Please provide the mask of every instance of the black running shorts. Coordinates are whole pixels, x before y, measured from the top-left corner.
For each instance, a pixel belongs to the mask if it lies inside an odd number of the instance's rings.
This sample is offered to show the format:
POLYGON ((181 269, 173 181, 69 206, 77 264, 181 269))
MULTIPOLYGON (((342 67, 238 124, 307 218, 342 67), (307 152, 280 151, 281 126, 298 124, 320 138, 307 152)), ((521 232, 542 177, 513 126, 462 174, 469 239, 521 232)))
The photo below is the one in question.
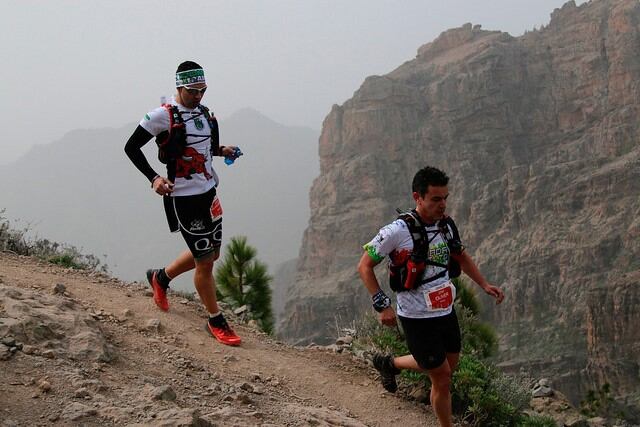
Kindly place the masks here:
POLYGON ((445 316, 431 318, 422 318, 418 319, 399 316, 406 339, 409 350, 421 368, 426 369, 433 369, 438 367, 446 360, 446 353, 459 353, 461 349, 461 335, 458 320, 455 311, 445 316))
POLYGON ((222 241, 222 209, 214 188, 205 193, 191 196, 163 197, 165 211, 170 230, 174 232, 180 231, 183 237, 195 259, 204 257, 219 249, 222 241))

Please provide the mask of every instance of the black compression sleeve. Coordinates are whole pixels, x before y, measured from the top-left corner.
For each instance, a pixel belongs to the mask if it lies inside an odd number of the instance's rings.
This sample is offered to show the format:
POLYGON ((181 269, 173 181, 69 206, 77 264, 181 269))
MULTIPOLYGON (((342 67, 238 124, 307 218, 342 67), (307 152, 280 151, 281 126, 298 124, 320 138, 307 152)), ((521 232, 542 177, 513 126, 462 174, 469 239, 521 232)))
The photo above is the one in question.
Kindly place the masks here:
POLYGON ((139 125, 126 143, 124 150, 127 155, 136 167, 139 170, 147 177, 150 182, 158 175, 149 164, 141 149, 153 136, 149 132, 139 125))

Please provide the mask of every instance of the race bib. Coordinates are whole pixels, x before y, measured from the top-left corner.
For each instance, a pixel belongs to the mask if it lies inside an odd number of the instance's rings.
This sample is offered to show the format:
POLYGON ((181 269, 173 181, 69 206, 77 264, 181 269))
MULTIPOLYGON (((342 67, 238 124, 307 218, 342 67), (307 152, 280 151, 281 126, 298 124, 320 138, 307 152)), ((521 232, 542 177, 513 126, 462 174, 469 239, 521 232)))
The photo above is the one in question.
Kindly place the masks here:
POLYGON ((455 287, 451 281, 446 282, 429 289, 423 293, 424 295, 428 311, 435 312, 445 311, 449 309, 453 303, 456 293, 455 287))

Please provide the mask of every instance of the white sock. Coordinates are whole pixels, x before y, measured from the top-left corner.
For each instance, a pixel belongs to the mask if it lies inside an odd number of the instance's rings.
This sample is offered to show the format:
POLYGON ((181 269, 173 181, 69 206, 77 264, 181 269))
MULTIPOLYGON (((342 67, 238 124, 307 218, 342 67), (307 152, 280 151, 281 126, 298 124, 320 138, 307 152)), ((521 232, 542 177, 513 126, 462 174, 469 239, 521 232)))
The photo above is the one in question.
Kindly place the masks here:
POLYGON ((209 313, 209 318, 211 319, 216 317, 220 315, 221 313, 222 312, 218 311, 214 313, 209 313))

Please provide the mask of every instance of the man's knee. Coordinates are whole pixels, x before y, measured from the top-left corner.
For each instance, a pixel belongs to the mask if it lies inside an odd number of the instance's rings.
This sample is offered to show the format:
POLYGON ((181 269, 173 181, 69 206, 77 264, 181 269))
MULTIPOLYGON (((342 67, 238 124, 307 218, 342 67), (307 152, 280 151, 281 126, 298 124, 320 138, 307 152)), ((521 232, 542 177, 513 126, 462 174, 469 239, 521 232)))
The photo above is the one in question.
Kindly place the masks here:
POLYGON ((432 386, 439 389, 449 389, 451 381, 452 372, 447 361, 444 362, 437 368, 429 370, 428 373, 432 383, 432 386))
POLYGON ((198 258, 195 258, 195 267, 196 271, 212 271, 215 260, 217 260, 219 253, 217 250, 208 254, 198 258))

